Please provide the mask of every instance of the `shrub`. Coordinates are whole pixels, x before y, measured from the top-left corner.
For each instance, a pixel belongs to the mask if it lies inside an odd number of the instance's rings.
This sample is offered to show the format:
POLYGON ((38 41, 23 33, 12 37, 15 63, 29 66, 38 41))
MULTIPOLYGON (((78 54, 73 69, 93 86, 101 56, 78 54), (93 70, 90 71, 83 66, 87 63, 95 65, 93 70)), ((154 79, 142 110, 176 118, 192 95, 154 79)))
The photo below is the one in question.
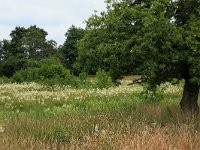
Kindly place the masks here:
POLYGON ((100 88, 101 89, 110 87, 114 85, 112 81, 110 76, 108 76, 108 75, 104 70, 100 69, 98 69, 98 71, 96 73, 96 83, 95 81, 96 88, 100 88))
POLYGON ((12 78, 12 81, 20 83, 25 81, 28 82, 41 82, 45 84, 54 85, 58 85, 56 84, 62 85, 66 85, 77 86, 77 78, 72 75, 71 75, 69 70, 65 69, 65 67, 61 64, 59 60, 55 58, 47 58, 49 59, 44 59, 38 62, 30 61, 27 68, 25 70, 21 70, 17 72, 16 73, 12 78))
POLYGON ((85 82, 87 80, 88 76, 89 75, 85 72, 83 72, 79 74, 79 78, 81 82, 85 82))

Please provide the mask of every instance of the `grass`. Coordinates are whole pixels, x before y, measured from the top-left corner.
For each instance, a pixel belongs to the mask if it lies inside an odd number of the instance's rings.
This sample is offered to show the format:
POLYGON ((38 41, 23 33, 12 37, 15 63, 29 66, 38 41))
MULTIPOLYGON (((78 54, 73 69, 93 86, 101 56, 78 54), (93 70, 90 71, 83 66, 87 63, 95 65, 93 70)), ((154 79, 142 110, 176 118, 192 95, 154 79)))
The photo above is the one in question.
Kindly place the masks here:
POLYGON ((0 85, 0 145, 0 149, 23 149, 86 149, 90 150, 103 149, 114 150, 118 149, 127 150, 131 149, 144 150, 151 150, 158 149, 169 150, 174 149, 193 150, 200 148, 199 139, 200 141, 200 120, 199 116, 186 116, 181 113, 179 109, 179 100, 183 89, 179 86, 173 86, 167 83, 161 86, 160 94, 154 97, 160 99, 154 103, 149 103, 141 93, 143 87, 139 85, 112 87, 108 89, 73 89, 69 87, 57 87, 51 88, 33 83, 28 84, 4 84, 0 85))

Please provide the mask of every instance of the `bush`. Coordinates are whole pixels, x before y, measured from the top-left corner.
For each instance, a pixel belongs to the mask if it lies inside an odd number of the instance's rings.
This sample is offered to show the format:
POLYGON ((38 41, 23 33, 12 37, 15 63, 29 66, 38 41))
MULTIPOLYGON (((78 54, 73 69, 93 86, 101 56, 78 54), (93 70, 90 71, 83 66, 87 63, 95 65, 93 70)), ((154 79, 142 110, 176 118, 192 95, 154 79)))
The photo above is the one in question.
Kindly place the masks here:
POLYGON ((85 72, 83 72, 79 74, 79 78, 81 82, 85 82, 87 80, 88 76, 89 75, 85 72))
POLYGON ((110 87, 114 85, 112 81, 110 76, 108 76, 108 75, 104 70, 100 69, 98 69, 98 71, 96 73, 96 83, 95 81, 96 88, 100 88, 101 89, 110 87))
POLYGON ((26 69, 22 70, 16 72, 14 76, 11 78, 12 82, 22 83, 23 82, 37 82, 50 85, 69 85, 74 87, 85 88, 97 88, 101 89, 110 87, 114 85, 111 79, 104 70, 99 69, 96 74, 96 77, 94 82, 93 82, 88 79, 88 75, 84 72, 79 75, 79 77, 73 76, 70 72, 70 71, 65 68, 58 59, 54 58, 47 58, 49 59, 44 59, 39 61, 31 60, 29 60, 26 66, 26 69))
POLYGON ((27 69, 18 71, 12 78, 12 81, 20 83, 25 81, 28 82, 41 82, 45 84, 54 85, 66 85, 77 86, 77 78, 72 75, 71 75, 69 70, 65 69, 64 65, 63 67, 62 65, 58 59, 52 58, 47 58, 49 59, 44 59, 39 62, 36 62, 32 61, 28 63, 27 69))

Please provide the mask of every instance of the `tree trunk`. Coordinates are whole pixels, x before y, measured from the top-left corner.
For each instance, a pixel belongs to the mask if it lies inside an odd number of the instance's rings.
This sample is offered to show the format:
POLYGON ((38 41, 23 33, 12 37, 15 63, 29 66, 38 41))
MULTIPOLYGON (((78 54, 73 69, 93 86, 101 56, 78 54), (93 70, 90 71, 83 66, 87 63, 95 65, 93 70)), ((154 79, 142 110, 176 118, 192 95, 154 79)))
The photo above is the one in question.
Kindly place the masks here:
POLYGON ((200 86, 196 83, 192 83, 188 80, 185 80, 184 90, 183 91, 183 95, 181 100, 180 105, 181 108, 184 113, 197 114, 199 114, 199 110, 198 101, 199 90, 200 86))

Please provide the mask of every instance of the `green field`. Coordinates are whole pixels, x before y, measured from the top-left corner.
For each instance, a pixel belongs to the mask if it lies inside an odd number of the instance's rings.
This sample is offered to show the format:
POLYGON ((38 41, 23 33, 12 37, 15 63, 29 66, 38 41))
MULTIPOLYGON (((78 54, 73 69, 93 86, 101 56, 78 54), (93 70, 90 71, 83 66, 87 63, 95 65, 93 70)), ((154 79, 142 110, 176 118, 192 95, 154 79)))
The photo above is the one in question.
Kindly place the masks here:
POLYGON ((68 87, 49 87, 33 83, 23 84, 0 84, 0 149, 10 150, 37 149, 85 149, 92 150, 101 149, 126 150, 130 149, 143 150, 169 150, 181 149, 190 150, 199 149, 200 145, 200 120, 199 116, 186 116, 181 113, 179 107, 179 102, 182 92, 182 85, 173 86, 167 83, 158 88, 159 92, 154 99, 149 100, 148 96, 140 93, 143 91, 143 86, 138 84, 130 85, 132 86, 122 85, 105 89, 75 89, 68 87))

